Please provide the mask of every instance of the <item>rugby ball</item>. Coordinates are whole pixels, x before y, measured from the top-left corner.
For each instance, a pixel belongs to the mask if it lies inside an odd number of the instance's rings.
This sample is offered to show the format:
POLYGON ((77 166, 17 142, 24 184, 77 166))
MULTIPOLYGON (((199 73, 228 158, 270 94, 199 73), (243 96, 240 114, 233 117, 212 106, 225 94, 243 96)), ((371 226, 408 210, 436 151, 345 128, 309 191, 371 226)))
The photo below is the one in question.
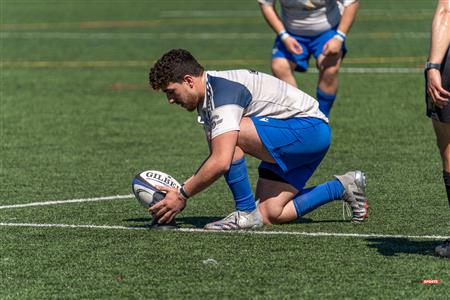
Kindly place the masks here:
POLYGON ((163 172, 154 170, 149 170, 138 173, 133 179, 132 182, 132 190, 136 198, 143 207, 147 209, 165 198, 165 194, 157 189, 156 186, 165 186, 172 187, 178 189, 180 188, 180 184, 174 178, 167 174, 163 172))

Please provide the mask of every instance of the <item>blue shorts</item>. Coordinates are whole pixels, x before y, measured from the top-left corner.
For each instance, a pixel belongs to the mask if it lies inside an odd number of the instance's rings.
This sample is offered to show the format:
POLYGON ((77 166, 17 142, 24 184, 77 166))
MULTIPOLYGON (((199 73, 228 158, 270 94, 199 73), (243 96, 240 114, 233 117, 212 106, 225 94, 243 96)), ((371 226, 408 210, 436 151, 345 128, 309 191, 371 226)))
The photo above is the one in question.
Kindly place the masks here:
POLYGON ((311 117, 303 118, 277 119, 266 117, 251 117, 261 141, 276 162, 276 164, 265 162, 261 162, 259 169, 268 169, 296 188, 301 191, 318 166, 325 156, 331 143, 331 130, 328 124, 323 120, 311 117))
MULTIPOLYGON (((336 35, 337 28, 333 28, 326 31, 319 35, 315 36, 300 36, 289 33, 290 35, 298 41, 302 48, 303 52, 299 55, 295 55, 289 52, 281 40, 278 36, 275 40, 272 51, 272 59, 277 58, 285 58, 295 63, 296 67, 295 70, 301 72, 306 72, 308 68, 309 59, 312 53, 316 60, 322 52, 325 44, 336 35)), ((347 51, 344 41, 342 49, 344 58, 347 51)))

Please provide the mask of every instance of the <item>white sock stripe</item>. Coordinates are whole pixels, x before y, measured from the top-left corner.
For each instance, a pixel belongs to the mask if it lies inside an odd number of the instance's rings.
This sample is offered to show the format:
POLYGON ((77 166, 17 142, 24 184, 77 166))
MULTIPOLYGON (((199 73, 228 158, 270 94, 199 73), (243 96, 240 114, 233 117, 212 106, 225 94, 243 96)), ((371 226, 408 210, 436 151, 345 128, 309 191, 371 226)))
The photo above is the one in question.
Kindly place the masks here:
MULTIPOLYGON (((181 228, 173 231, 176 232, 203 233, 230 233, 256 235, 287 235, 300 236, 323 237, 342 237, 365 238, 375 238, 398 239, 420 239, 443 240, 450 238, 449 236, 431 235, 397 235, 375 234, 367 233, 369 234, 345 233, 319 232, 308 232, 286 231, 253 231, 235 230, 231 231, 221 230, 209 230, 190 228, 181 228)), ((111 229, 134 230, 150 230, 145 227, 130 226, 98 225, 74 224, 45 224, 23 223, 0 223, 0 227, 24 227, 47 228, 66 228, 97 229, 111 229)))
POLYGON ((134 194, 130 194, 128 195, 122 195, 108 196, 92 198, 73 199, 67 200, 46 201, 40 202, 35 202, 22 204, 6 205, 0 206, 0 209, 8 209, 19 208, 36 206, 55 205, 59 204, 76 203, 86 202, 101 201, 111 200, 126 199, 134 198, 134 194))

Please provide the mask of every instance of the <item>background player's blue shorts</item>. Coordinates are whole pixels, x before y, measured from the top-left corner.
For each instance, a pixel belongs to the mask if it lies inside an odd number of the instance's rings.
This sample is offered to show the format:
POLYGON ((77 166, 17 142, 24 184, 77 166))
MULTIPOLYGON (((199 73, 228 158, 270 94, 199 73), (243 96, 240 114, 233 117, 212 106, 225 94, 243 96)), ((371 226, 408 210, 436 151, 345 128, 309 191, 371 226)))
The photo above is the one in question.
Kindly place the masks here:
POLYGON ((325 156, 331 142, 331 130, 328 124, 323 120, 309 117, 305 118, 275 119, 267 117, 251 117, 260 138, 266 148, 276 162, 276 164, 262 162, 258 168, 268 169, 296 188, 301 191, 318 166, 325 156))
MULTIPOLYGON (((315 36, 300 36, 289 33, 290 35, 298 41, 302 48, 303 52, 298 55, 294 55, 288 51, 284 44, 279 37, 276 38, 273 46, 272 53, 272 59, 277 58, 285 58, 295 63, 296 65, 296 71, 302 72, 306 72, 308 68, 309 59, 311 54, 317 59, 322 52, 325 44, 336 35, 337 28, 333 28, 326 31, 319 35, 315 36)), ((342 49, 344 58, 347 51, 344 41, 342 49)))

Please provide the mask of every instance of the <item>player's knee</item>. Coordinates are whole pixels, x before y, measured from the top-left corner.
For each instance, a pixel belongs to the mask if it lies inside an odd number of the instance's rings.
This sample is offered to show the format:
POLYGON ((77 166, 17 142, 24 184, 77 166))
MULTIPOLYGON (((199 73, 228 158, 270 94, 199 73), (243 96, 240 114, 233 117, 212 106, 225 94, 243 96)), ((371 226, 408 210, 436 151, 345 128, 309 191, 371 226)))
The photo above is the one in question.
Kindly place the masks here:
POLYGON ((336 80, 339 72, 339 66, 331 66, 326 68, 321 72, 323 73, 322 76, 328 80, 336 80))
POLYGON ((272 71, 275 76, 279 78, 282 78, 290 75, 291 74, 291 70, 289 64, 283 61, 275 60, 273 60, 271 65, 272 71))
POLYGON ((320 82, 325 85, 328 86, 337 86, 338 80, 338 68, 332 67, 334 68, 325 69, 321 75, 320 78, 320 82))

